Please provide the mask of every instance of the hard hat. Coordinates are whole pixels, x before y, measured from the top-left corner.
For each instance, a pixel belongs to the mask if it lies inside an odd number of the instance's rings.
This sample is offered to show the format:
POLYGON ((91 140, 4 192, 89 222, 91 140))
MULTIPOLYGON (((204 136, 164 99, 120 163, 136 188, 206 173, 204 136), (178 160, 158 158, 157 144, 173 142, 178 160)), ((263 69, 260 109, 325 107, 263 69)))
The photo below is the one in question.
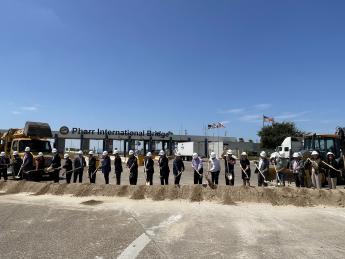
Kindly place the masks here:
POLYGON ((38 155, 38 157, 43 157, 43 153, 41 152, 39 152, 38 155))
POLYGON ((30 147, 26 147, 25 150, 25 152, 30 152, 31 148, 30 150, 30 147))
POLYGON ((89 154, 90 155, 94 155, 94 152, 93 151, 89 151, 88 155, 89 154))
POLYGON ((216 158, 216 153, 215 152, 211 152, 210 156, 212 159, 216 158))
POLYGON ((83 151, 81 150, 79 150, 78 153, 79 155, 83 155, 83 151))
POLYGON ((265 151, 263 151, 260 153, 260 157, 265 158, 267 157, 267 155, 265 151))
POLYGON ((133 155, 134 153, 133 149, 132 151, 131 149, 129 152, 129 155, 133 155))
POLYGON ((247 153, 246 152, 242 152, 241 155, 242 156, 247 156, 247 153))
POLYGON ((327 157, 330 155, 334 156, 334 153, 332 152, 328 152, 327 155, 327 157))
POLYGON ((179 153, 178 151, 175 155, 175 156, 180 157, 181 155, 180 151, 179 153))
POLYGON ((117 149, 113 151, 113 154, 118 154, 119 152, 117 149))
POLYGON ((52 153, 57 153, 57 149, 55 148, 53 148, 52 151, 52 153))
POLYGON ((151 157, 152 155, 151 151, 150 153, 149 151, 146 155, 147 157, 151 157))
POLYGON ((311 155, 314 156, 318 156, 320 154, 316 151, 312 151, 311 155))
POLYGON ((18 151, 14 151, 13 153, 13 157, 14 156, 18 155, 18 151))
POLYGON ((106 156, 108 155, 108 152, 107 151, 103 151, 103 154, 101 155, 106 156))
POLYGON ((163 151, 162 149, 159 153, 160 157, 161 156, 165 155, 164 149, 163 151))
POLYGON ((227 149, 227 154, 230 155, 234 154, 233 153, 233 152, 230 148, 228 151, 227 149))
POLYGON ((293 153, 293 158, 299 158, 300 156, 298 152, 294 152, 296 153, 293 153))
POLYGON ((0 157, 4 157, 5 156, 5 152, 1 152, 0 155, 0 157))
POLYGON ((70 155, 66 153, 65 155, 64 153, 64 159, 67 159, 69 156, 70 155))
POLYGON ((198 154, 197 153, 193 153, 193 156, 192 154, 193 159, 194 159, 198 158, 198 154))

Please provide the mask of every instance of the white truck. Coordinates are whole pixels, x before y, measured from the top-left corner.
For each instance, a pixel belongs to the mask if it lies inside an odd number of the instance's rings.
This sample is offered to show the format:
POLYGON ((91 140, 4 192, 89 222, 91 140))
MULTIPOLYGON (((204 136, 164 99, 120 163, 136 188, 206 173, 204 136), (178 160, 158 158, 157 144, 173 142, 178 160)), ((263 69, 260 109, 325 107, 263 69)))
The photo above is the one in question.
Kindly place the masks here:
POLYGON ((276 152, 283 152, 285 158, 291 158, 294 152, 298 152, 303 149, 303 143, 301 138, 290 137, 286 137, 288 138, 285 138, 281 145, 282 146, 278 146, 276 152))
POLYGON ((184 159, 185 160, 191 160, 192 158, 193 153, 198 153, 199 156, 204 157, 205 155, 205 143, 203 142, 180 142, 182 143, 178 143, 176 152, 179 152, 184 159))

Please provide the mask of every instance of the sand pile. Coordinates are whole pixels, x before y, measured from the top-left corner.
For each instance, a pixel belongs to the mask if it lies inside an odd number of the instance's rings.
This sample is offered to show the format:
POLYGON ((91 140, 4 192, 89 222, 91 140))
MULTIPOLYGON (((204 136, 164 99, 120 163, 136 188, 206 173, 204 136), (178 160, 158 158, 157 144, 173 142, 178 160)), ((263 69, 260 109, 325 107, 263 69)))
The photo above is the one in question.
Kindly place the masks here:
POLYGON ((135 186, 97 185, 88 183, 80 184, 68 184, 64 183, 58 184, 21 181, 9 181, 7 182, 0 182, 0 191, 9 194, 14 194, 24 192, 36 195, 52 194, 55 195, 71 195, 77 197, 97 196, 122 197, 126 197, 137 200, 144 199, 151 199, 155 201, 166 200, 175 200, 177 199, 188 200, 192 202, 213 201, 225 204, 234 204, 238 202, 268 203, 276 206, 291 205, 302 207, 309 206, 321 205, 341 207, 345 206, 345 189, 329 190, 317 190, 302 188, 301 189, 289 187, 271 187, 267 188, 238 186, 233 187, 225 186, 219 186, 215 189, 199 185, 195 186, 191 185, 187 185, 177 186, 173 185, 163 186, 145 186, 147 185, 135 186))

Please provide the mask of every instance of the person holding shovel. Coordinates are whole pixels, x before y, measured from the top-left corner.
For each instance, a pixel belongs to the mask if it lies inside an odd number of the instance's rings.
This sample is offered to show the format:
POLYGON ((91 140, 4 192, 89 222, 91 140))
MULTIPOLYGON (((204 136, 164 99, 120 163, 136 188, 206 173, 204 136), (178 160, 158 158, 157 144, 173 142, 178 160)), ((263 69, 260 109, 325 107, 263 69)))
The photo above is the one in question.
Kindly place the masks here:
POLYGON ((64 154, 65 163, 63 167, 64 171, 65 169, 66 175, 66 180, 67 184, 70 184, 72 176, 73 170, 73 165, 72 161, 69 157, 69 154, 65 153, 67 154, 64 154))
POLYGON ((211 165, 211 167, 209 171, 211 174, 211 176, 212 184, 217 185, 218 185, 220 170, 221 172, 221 168, 219 159, 217 157, 215 152, 211 152, 209 162, 211 165))
POLYGON ((178 151, 175 156, 175 158, 173 162, 173 172, 175 180, 174 183, 175 185, 179 185, 182 174, 184 170, 185 169, 184 164, 181 158, 181 155, 178 151))
POLYGON ((193 156, 192 163, 192 167, 194 170, 194 184, 202 184, 203 176, 203 162, 201 158, 199 157, 197 153, 194 153, 193 156))
POLYGON ((260 158, 258 164, 255 166, 257 167, 255 171, 258 175, 258 186, 261 187, 261 186, 266 187, 268 186, 268 184, 266 180, 269 168, 269 160, 267 159, 267 155, 265 151, 262 151, 260 154, 260 158))
POLYGON ((293 161, 291 165, 291 167, 295 180, 296 187, 305 187, 304 180, 304 162, 303 162, 301 153, 297 152, 296 151, 293 155, 293 161))
POLYGON ((169 167, 169 160, 166 155, 163 149, 159 153, 160 159, 159 157, 158 163, 160 170, 160 175, 161 185, 168 185, 169 181, 170 168, 169 167))
POLYGON ((0 155, 0 180, 2 175, 4 178, 5 183, 8 180, 7 169, 10 163, 10 161, 8 157, 7 159, 5 152, 1 152, 0 155))
POLYGON ((36 181, 40 181, 42 176, 44 172, 45 166, 45 160, 44 156, 42 152, 39 152, 38 155, 35 160, 35 164, 36 168, 35 169, 36 171, 34 177, 33 175, 33 180, 36 181))
POLYGON ((23 177, 27 171, 28 172, 29 172, 33 170, 33 156, 30 151, 31 150, 30 147, 26 147, 25 149, 25 153, 23 158, 23 162, 20 173, 21 175, 19 176, 18 174, 18 177, 23 178, 25 177, 23 177))
POLYGON ((250 179, 251 175, 250 162, 248 158, 246 157, 248 157, 246 152, 243 152, 241 155, 240 162, 240 166, 242 174, 243 186, 247 186, 246 185, 250 186, 250 179))
POLYGON ((153 181, 154 167, 154 162, 152 158, 152 153, 150 152, 148 152, 145 159, 144 164, 144 168, 146 176, 146 185, 153 185, 153 181))
POLYGON ((104 151, 102 155, 101 168, 102 172, 104 176, 105 182, 105 184, 109 184, 109 175, 111 171, 111 160, 109 156, 107 151, 104 151))
POLYGON ((91 183, 95 183, 96 181, 96 173, 98 169, 96 163, 97 165, 97 161, 95 156, 94 155, 93 151, 90 151, 89 154, 89 158, 88 171, 90 182, 91 183))
POLYGON ((121 158, 117 149, 113 151, 115 152, 114 153, 115 157, 114 164, 116 180, 116 185, 120 185, 121 183, 121 174, 123 171, 122 162, 121 158))
POLYGON ((56 148, 53 148, 52 153, 53 156, 50 167, 51 168, 53 169, 52 174, 51 173, 54 183, 58 183, 60 178, 60 175, 59 175, 61 167, 61 159, 56 148))
POLYGON ((339 166, 338 162, 335 159, 334 153, 330 152, 328 152, 327 155, 327 162, 328 166, 327 171, 326 169, 328 175, 327 179, 328 183, 330 189, 336 189, 337 179, 338 174, 340 173, 339 166))
POLYGON ((234 186, 235 177, 234 172, 234 167, 236 163, 236 159, 233 155, 233 154, 232 150, 227 150, 225 157, 224 155, 225 165, 225 179, 226 185, 229 185, 234 186))
POLYGON ((85 159, 83 155, 83 151, 81 150, 78 151, 78 156, 75 158, 73 162, 74 166, 73 179, 73 183, 76 183, 78 178, 80 184, 81 182, 82 184, 83 177, 83 173, 85 166, 86 168, 86 163, 85 159))
POLYGON ((273 163, 276 173, 276 183, 278 187, 280 185, 285 186, 285 175, 284 171, 286 168, 284 157, 284 153, 282 152, 276 152, 276 155, 274 160, 273 163))
POLYGON ((131 150, 129 152, 129 157, 127 163, 127 167, 129 171, 129 179, 130 185, 137 185, 138 173, 138 161, 134 154, 134 152, 135 151, 131 150))
POLYGON ((12 165, 13 173, 13 177, 17 176, 19 174, 21 167, 23 163, 23 161, 20 157, 18 153, 18 151, 14 151, 13 154, 13 158, 11 163, 12 165))

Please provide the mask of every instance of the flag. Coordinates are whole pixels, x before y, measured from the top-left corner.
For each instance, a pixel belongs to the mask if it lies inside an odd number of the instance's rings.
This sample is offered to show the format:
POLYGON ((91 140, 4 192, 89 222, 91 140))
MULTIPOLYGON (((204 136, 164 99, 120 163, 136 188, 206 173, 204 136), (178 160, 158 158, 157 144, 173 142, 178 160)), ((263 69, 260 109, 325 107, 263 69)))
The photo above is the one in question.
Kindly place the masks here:
POLYGON ((269 117, 264 115, 263 117, 263 121, 269 123, 274 123, 274 118, 273 117, 269 117))
POLYGON ((225 128, 225 127, 224 123, 218 122, 219 123, 214 123, 208 124, 208 128, 210 131, 210 129, 225 128))

